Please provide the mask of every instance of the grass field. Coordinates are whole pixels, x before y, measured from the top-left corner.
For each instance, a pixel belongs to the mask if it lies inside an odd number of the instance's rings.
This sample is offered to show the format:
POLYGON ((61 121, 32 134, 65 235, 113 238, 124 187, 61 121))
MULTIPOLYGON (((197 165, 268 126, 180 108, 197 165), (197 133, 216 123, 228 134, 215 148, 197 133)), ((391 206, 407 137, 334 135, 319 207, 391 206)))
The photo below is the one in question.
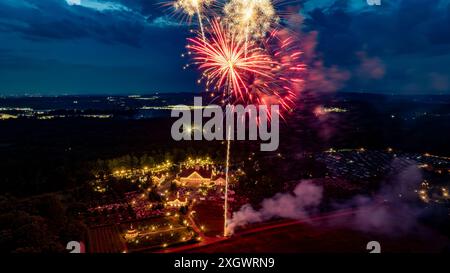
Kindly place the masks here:
POLYGON ((209 203, 205 202, 199 202, 194 206, 193 210, 196 211, 193 218, 199 227, 204 226, 204 234, 209 237, 214 237, 218 235, 223 235, 223 226, 224 222, 223 213, 223 203, 221 202, 216 203, 210 202, 209 203))

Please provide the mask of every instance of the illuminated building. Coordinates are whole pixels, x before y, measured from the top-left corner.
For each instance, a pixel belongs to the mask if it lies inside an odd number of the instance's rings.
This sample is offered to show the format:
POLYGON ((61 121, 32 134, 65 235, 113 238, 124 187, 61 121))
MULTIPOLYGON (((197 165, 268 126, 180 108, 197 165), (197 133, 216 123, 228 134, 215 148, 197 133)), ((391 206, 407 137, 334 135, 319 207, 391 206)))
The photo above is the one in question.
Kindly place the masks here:
POLYGON ((134 229, 132 224, 131 223, 130 230, 129 228, 125 234, 125 238, 126 240, 131 241, 135 239, 139 236, 139 232, 135 229, 134 229))
POLYGON ((188 202, 187 198, 185 196, 184 201, 181 201, 180 198, 179 193, 178 191, 177 196, 175 199, 167 201, 167 206, 172 207, 178 208, 181 207, 186 206, 188 202))
POLYGON ((192 168, 185 168, 178 174, 177 178, 174 182, 183 186, 190 187, 198 187, 204 185, 209 185, 213 184, 219 186, 223 186, 225 183, 225 178, 223 175, 216 173, 214 169, 208 165, 202 167, 198 165, 192 168))
POLYGON ((177 182, 182 185, 184 186, 191 187, 196 187, 207 184, 211 183, 213 174, 212 169, 211 169, 208 164, 206 167, 201 167, 197 165, 193 168, 189 168, 183 169, 179 175, 178 176, 177 182))

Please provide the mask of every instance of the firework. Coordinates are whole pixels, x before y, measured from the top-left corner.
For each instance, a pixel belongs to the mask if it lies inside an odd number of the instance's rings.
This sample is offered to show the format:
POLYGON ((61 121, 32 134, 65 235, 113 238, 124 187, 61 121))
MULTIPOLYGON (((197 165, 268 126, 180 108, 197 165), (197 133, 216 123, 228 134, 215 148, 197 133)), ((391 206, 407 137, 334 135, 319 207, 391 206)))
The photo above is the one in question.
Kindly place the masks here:
POLYGON ((272 26, 278 22, 279 18, 273 5, 271 0, 232 0, 224 6, 225 21, 240 40, 247 40, 252 37, 257 38, 265 37, 265 36, 272 26))
MULTIPOLYGON (((222 98, 222 102, 230 105, 239 103, 250 105, 280 105, 282 110, 291 111, 295 105, 295 100, 302 87, 303 81, 302 77, 305 67, 301 61, 302 52, 297 48, 299 42, 286 30, 279 30, 279 23, 280 19, 273 4, 280 4, 285 0, 231 0, 223 6, 223 18, 209 18, 214 13, 211 8, 215 1, 211 0, 178 0, 171 2, 176 11, 181 12, 190 18, 197 16, 199 22, 200 30, 195 38, 189 38, 187 48, 189 53, 202 74, 200 81, 205 81, 208 90, 222 98), (203 16, 208 27, 204 28, 202 20, 203 16)), ((225 196, 224 201, 224 236, 227 236, 228 191, 231 142, 229 134, 227 140, 225 196)))
MULTIPOLYGON (((274 104, 279 104, 285 112, 291 111, 295 106, 295 101, 300 91, 302 90, 304 81, 303 78, 306 70, 306 66, 301 60, 303 53, 299 48, 299 42, 292 34, 285 30, 275 30, 270 33, 268 38, 263 42, 265 50, 271 56, 272 60, 276 65, 272 66, 271 75, 274 80, 268 82, 256 76, 253 82, 249 83, 250 95, 255 97, 253 99, 256 103, 265 105, 274 104)), ((284 116, 280 113, 281 117, 284 116)))
POLYGON ((202 18, 202 15, 208 6, 210 6, 213 2, 213 0, 177 0, 173 2, 173 6, 175 9, 175 11, 181 11, 186 14, 191 18, 195 16, 196 15, 198 19, 200 28, 204 39, 204 30, 202 18))
MULTIPOLYGON (((188 39, 190 43, 187 47, 190 53, 194 55, 193 59, 203 74, 203 78, 206 79, 206 84, 226 97, 229 105, 234 100, 245 100, 249 98, 247 85, 249 77, 257 75, 268 80, 272 79, 271 71, 274 64, 269 55, 265 54, 264 51, 253 43, 243 42, 237 39, 235 35, 228 32, 218 20, 211 21, 211 27, 208 32, 208 38, 203 35, 202 39, 196 38, 188 39)), ((227 136, 227 144, 224 209, 224 237, 228 236, 227 228, 229 171, 231 143, 230 139, 230 135, 227 136)))
POLYGON ((205 9, 206 8, 212 4, 213 0, 178 0, 173 3, 174 8, 177 10, 181 10, 189 16, 192 17, 196 15, 202 14, 205 9))
POLYGON ((240 101, 247 101, 249 98, 248 80, 256 76, 268 81, 273 80, 271 70, 276 63, 272 61, 271 57, 261 48, 254 43, 246 43, 238 39, 232 34, 228 32, 218 20, 212 20, 207 39, 194 38, 188 39, 190 43, 187 47, 197 65, 203 74, 203 78, 206 82, 207 86, 220 93, 229 100, 240 101))
POLYGON ((265 105, 279 104, 284 112, 292 110, 295 100, 303 81, 301 77, 305 67, 301 60, 302 52, 297 48, 298 44, 296 40, 285 31, 280 30, 272 31, 269 36, 263 41, 261 47, 252 41, 246 42, 239 40, 216 20, 214 20, 208 32, 208 37, 204 40, 198 37, 189 39, 188 49, 203 75, 203 79, 206 83, 208 89, 221 95, 226 101, 234 103, 265 105))

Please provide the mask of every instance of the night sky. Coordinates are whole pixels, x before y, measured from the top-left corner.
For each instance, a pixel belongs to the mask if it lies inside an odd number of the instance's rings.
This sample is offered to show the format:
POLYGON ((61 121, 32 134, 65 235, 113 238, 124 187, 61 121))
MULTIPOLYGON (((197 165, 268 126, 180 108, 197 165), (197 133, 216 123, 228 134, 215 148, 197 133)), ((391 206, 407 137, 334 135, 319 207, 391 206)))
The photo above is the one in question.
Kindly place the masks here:
MULTIPOLYGON (((0 95, 47 94, 132 94, 162 92, 197 92, 201 89, 196 83, 197 76, 195 71, 181 69, 189 60, 180 56, 183 52, 190 27, 184 23, 180 24, 175 17, 167 16, 168 12, 158 4, 159 0, 0 0, 0 95)), ((340 91, 405 94, 450 94, 450 0, 381 0, 382 6, 369 6, 365 0, 298 0, 298 6, 304 23, 299 27, 315 46, 314 54, 316 64, 320 58, 322 77, 333 77, 326 73, 344 75, 334 87, 340 91)))

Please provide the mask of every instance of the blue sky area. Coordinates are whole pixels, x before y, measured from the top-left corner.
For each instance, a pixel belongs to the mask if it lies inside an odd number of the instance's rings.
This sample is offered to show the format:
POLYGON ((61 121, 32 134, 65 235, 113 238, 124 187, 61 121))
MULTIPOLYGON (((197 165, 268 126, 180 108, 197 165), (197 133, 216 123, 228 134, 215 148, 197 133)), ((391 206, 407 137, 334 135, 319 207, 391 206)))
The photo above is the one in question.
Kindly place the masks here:
MULTIPOLYGON (((0 95, 42 94, 113 94, 167 92, 195 92, 201 89, 196 83, 197 77, 195 70, 181 69, 189 60, 180 56, 185 50, 186 38, 190 36, 188 24, 179 24, 156 0, 0 0, 0 95)), ((292 2, 304 19, 301 28, 305 33, 317 32, 316 55, 322 59, 324 66, 347 72, 348 76, 338 89, 342 91, 374 92, 408 94, 450 94, 450 0, 381 0, 381 6, 369 6, 366 0, 301 0, 292 2)))

